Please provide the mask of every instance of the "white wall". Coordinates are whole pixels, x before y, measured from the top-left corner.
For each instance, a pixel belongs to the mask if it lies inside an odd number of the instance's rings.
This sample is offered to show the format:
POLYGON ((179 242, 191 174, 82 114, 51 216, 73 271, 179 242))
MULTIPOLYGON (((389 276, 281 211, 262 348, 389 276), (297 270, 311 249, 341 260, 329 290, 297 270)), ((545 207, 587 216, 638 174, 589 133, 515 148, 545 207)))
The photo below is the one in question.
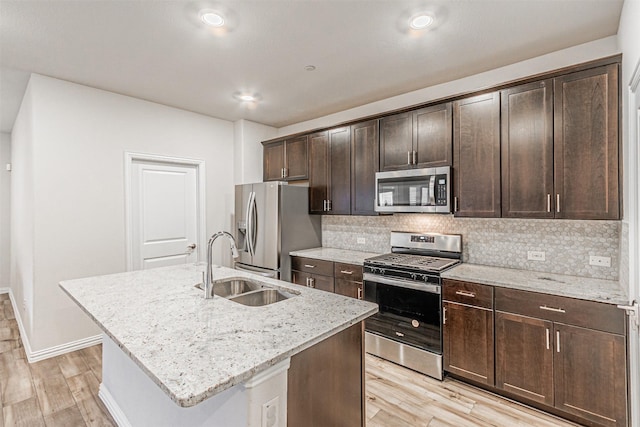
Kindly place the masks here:
MULTIPOLYGON (((621 270, 621 275, 626 274, 626 280, 629 287, 629 296, 636 299, 640 297, 640 267, 637 260, 640 255, 640 186, 638 168, 640 168, 640 147, 636 144, 635 127, 636 113, 631 111, 640 105, 634 106, 629 97, 629 85, 635 69, 640 60, 640 0, 625 0, 622 11, 618 33, 618 43, 623 54, 621 83, 623 99, 623 115, 622 126, 624 163, 623 168, 624 213, 623 228, 628 234, 620 240, 627 245, 626 252, 629 258, 625 264, 626 272, 621 270)), ((630 327, 629 346, 630 374, 631 426, 640 427, 640 335, 630 327)))
POLYGON ((612 55, 619 53, 616 35, 576 46, 485 72, 457 80, 429 87, 375 102, 319 118, 291 125, 278 129, 278 136, 287 135, 313 129, 332 126, 336 124, 415 105, 463 93, 480 90, 514 80, 572 65, 612 55))
POLYGON ((11 174, 6 169, 5 165, 11 163, 11 134, 0 131, 0 288, 8 288, 10 283, 10 188, 11 174))
MULTIPOLYGON (((62 280, 124 271, 126 266, 125 251, 125 209, 123 152, 130 151, 206 160, 206 189, 207 235, 222 229, 231 229, 233 205, 233 123, 59 80, 32 74, 30 86, 34 116, 32 142, 34 169, 33 191, 34 290, 34 326, 29 338, 33 352, 98 334, 98 330, 87 317, 58 287, 58 282, 62 280)), ((18 205, 14 211, 16 215, 24 214, 18 205)), ((216 256, 218 263, 221 257, 218 250, 216 256)), ((21 149, 14 146, 14 152, 21 149)))
MULTIPOLYGON (((10 283, 18 311, 16 315, 20 320, 23 327, 22 331, 30 337, 33 325, 32 317, 33 309, 34 261, 34 188, 33 126, 34 116, 32 87, 28 85, 17 117, 12 130, 12 155, 11 159, 13 168, 11 175, 10 204, 11 225, 10 238, 10 283)), ((29 342, 23 344, 28 348, 29 342)))
POLYGON ((276 128, 245 120, 239 120, 234 123, 234 143, 235 147, 234 152, 234 178, 235 184, 243 184, 257 182, 262 182, 263 176, 263 153, 261 141, 267 140, 276 136, 277 132, 276 128))

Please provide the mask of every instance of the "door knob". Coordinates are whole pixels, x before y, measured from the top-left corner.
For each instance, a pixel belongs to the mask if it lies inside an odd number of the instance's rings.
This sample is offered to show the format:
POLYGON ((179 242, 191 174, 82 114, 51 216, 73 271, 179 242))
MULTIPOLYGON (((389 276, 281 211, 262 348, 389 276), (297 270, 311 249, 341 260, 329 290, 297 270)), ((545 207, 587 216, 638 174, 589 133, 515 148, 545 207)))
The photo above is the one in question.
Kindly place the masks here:
POLYGON ((187 247, 192 250, 195 250, 197 246, 195 243, 192 244, 187 247))

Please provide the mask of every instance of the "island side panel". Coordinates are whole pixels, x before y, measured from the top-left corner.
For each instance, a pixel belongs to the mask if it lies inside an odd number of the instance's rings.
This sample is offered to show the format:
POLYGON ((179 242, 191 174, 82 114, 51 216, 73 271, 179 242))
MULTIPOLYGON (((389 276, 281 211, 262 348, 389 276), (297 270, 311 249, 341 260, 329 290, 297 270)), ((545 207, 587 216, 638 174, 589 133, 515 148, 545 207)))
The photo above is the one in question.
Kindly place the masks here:
POLYGON ((364 366, 363 323, 361 322, 291 357, 288 379, 288 425, 293 426, 320 427, 345 427, 364 426, 364 366))

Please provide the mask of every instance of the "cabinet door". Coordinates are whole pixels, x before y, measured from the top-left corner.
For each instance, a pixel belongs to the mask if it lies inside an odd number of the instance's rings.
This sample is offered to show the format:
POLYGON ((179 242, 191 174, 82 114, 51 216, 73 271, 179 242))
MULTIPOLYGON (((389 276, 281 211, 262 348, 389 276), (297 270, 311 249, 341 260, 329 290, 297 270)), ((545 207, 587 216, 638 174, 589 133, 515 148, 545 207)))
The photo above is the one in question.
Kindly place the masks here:
POLYGON ((412 117, 411 113, 403 113, 396 115, 385 117, 380 120, 380 170, 385 171, 411 168, 412 134, 412 117))
POLYGON ((355 282, 342 279, 335 279, 334 286, 335 293, 345 296, 351 297, 357 299, 362 299, 362 286, 363 286, 361 282, 355 282))
POLYGON ((284 156, 284 141, 277 141, 279 142, 270 143, 263 146, 263 181, 272 181, 283 180, 284 156))
POLYGON ((496 349, 496 387, 531 400, 553 406, 554 399, 553 390, 553 323, 544 320, 496 311, 495 316, 496 325, 495 329, 496 349))
POLYGON ((351 212, 351 156, 350 152, 351 148, 350 127, 340 128, 329 130, 329 199, 330 203, 329 208, 329 214, 342 215, 349 215, 351 212))
POLYGON ((444 309, 443 334, 443 348, 444 370, 480 383, 494 385, 494 345, 493 310, 491 310, 453 303, 444 301, 443 305, 444 309))
POLYGON ((457 101, 454 104, 454 208, 456 216, 475 217, 501 217, 500 174, 500 92, 494 92, 457 101))
POLYGON ((308 143, 308 139, 306 135, 298 138, 285 141, 285 145, 284 156, 285 160, 284 164, 285 170, 285 176, 287 180, 299 180, 308 179, 308 157, 307 153, 308 143))
POLYGON ((328 145, 329 141, 327 130, 313 134, 309 136, 309 213, 324 213, 325 202, 328 198, 329 163, 328 154, 328 145))
POLYGON ((626 370, 626 351, 625 340, 623 336, 555 323, 556 340, 554 355, 555 407, 604 426, 626 426, 627 411, 626 404, 627 399, 626 370))
POLYGON ((452 163, 452 107, 451 103, 446 103, 418 110, 412 113, 413 117, 413 148, 416 152, 416 157, 414 166, 422 168, 427 167, 450 166, 452 163))
POLYGON ((574 73, 556 78, 554 82, 554 141, 556 201, 556 218, 585 219, 619 219, 618 156, 618 128, 619 124, 618 111, 618 64, 613 64, 608 66, 574 73))
POLYGON ((503 90, 501 94, 502 134, 502 217, 539 218, 553 218, 555 200, 553 186, 553 111, 552 80, 546 80, 503 90))
POLYGON ((376 196, 375 191, 375 174, 379 169, 379 147, 378 124, 378 120, 372 120, 367 122, 361 123, 351 126, 351 215, 376 215, 374 208, 375 200, 376 196))
POLYGON ((334 278, 330 276, 315 275, 311 275, 310 282, 310 287, 321 290, 334 293, 334 278))

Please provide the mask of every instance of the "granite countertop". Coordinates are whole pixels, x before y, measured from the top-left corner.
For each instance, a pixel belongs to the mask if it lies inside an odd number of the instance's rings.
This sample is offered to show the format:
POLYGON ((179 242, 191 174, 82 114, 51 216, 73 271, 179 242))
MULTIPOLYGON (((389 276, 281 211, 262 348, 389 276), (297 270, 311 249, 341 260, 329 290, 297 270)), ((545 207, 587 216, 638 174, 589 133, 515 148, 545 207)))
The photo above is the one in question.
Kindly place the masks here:
POLYGON ((323 260, 337 262, 347 263, 352 264, 363 265, 365 259, 379 255, 379 253, 374 253, 351 250, 322 247, 290 252, 290 256, 297 256, 323 260))
POLYGON ((495 286, 542 293, 568 297, 585 300, 613 304, 628 304, 628 297, 617 281, 580 277, 549 273, 463 263, 441 274, 443 278, 460 280, 495 286))
POLYGON ((204 299, 202 290, 195 288, 195 284, 202 282, 204 266, 193 264, 64 281, 59 285, 147 375, 181 407, 193 406, 214 395, 246 380, 281 361, 359 322, 378 311, 375 304, 222 267, 213 269, 214 280, 230 277, 252 278, 299 294, 292 298, 262 307, 249 307, 217 296, 212 299, 204 299))

